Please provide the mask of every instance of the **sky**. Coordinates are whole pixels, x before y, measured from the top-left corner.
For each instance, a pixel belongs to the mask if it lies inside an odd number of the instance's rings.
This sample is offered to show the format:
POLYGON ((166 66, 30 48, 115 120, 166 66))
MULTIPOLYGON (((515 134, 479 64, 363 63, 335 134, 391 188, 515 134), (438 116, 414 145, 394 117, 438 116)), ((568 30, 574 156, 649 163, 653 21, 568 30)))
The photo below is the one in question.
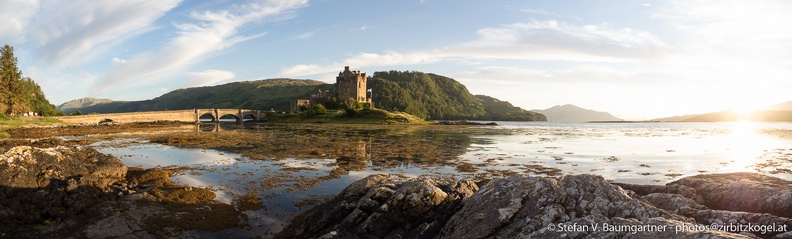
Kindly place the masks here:
POLYGON ((465 85, 471 93, 489 95, 529 110, 568 104, 610 113, 623 119, 638 120, 732 109, 747 110, 778 104, 792 99, 792 1, 692 0, 651 1, 615 0, 547 1, 411 0, 390 1, 364 0, 242 0, 238 1, 150 0, 103 1, 5 0, 0 3, 0 43, 13 46, 23 74, 39 83, 50 101, 56 104, 83 97, 109 98, 115 100, 143 100, 153 98, 176 89, 272 78, 312 79, 332 83, 344 66, 367 72, 398 70, 420 71, 454 78, 465 85))

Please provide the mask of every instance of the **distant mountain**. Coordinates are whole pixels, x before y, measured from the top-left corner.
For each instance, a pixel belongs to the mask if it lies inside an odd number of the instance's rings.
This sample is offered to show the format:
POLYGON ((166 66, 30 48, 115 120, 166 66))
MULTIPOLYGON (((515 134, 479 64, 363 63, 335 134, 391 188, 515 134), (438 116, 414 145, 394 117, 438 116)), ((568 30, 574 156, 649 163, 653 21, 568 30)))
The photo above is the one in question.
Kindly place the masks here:
POLYGON ((703 114, 697 115, 680 120, 686 122, 729 122, 747 120, 747 121, 764 122, 792 122, 792 111, 763 110, 752 112, 749 116, 735 111, 725 111, 703 114))
POLYGON ((733 111, 724 111, 699 114, 694 114, 654 119, 651 121, 674 122, 726 122, 746 120, 761 122, 792 122, 792 101, 786 102, 771 106, 763 110, 759 110, 747 115, 744 113, 733 111))
POLYGON ((92 106, 99 104, 104 104, 109 103, 114 101, 110 99, 101 99, 86 97, 87 98, 82 98, 69 101, 57 106, 57 110, 62 111, 68 114, 76 110, 92 106))
MULTIPOLYGON (((514 106, 507 102, 486 96, 478 97, 472 95, 465 86, 451 78, 429 73, 390 71, 388 72, 375 72, 368 82, 367 87, 372 88, 374 106, 381 109, 410 113, 422 118, 435 119, 507 120, 514 121, 531 121, 544 120, 544 116, 514 106)), ((241 108, 286 111, 291 100, 299 98, 308 98, 311 94, 320 90, 334 90, 334 85, 314 80, 268 79, 256 81, 235 82, 222 85, 181 89, 170 92, 150 100, 139 101, 98 103, 85 107, 79 108, 83 114, 126 112, 204 108, 241 108)))
POLYGON ((601 112, 583 108, 569 104, 556 106, 543 110, 531 110, 534 112, 542 114, 546 116, 548 122, 580 122, 603 121, 620 121, 622 120, 606 112, 601 112))
POLYGON ((770 107, 769 110, 773 110, 788 111, 792 111, 792 101, 786 101, 788 102, 781 103, 770 107))

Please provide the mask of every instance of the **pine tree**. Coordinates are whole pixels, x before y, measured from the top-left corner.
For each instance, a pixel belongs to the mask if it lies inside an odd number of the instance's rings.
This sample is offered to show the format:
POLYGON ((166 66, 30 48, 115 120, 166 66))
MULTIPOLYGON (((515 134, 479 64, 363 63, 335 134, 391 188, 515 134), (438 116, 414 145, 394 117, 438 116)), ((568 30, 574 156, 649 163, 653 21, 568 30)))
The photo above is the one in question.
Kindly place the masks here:
POLYGON ((0 50, 0 114, 21 114, 33 111, 39 115, 46 116, 52 116, 61 114, 54 105, 50 104, 42 92, 41 87, 28 77, 23 77, 22 73, 17 66, 17 59, 14 55, 14 48, 8 45, 4 45, 0 50))

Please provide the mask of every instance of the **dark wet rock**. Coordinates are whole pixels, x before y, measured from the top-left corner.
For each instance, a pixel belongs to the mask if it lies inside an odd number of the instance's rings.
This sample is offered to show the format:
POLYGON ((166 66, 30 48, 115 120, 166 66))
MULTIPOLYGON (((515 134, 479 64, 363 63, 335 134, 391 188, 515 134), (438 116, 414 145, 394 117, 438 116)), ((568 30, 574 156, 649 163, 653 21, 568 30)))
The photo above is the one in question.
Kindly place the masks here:
POLYGON ((557 178, 531 177, 513 177, 493 180, 479 189, 474 183, 467 181, 438 183, 432 180, 422 179, 407 180, 390 176, 373 175, 351 185, 335 198, 296 217, 276 238, 623 238, 627 237, 646 238, 750 238, 750 236, 714 231, 675 231, 674 227, 695 226, 693 219, 657 208, 636 194, 609 183, 599 176, 580 175, 557 178), (664 227, 664 231, 628 230, 613 231, 589 229, 582 231, 553 230, 562 226, 575 224, 583 225, 619 225, 630 228, 664 227))
POLYGON ((788 218, 792 217, 792 182, 756 173, 730 173, 728 174, 710 174, 687 177, 668 184, 671 185, 683 185, 695 189, 697 194, 701 196, 703 200, 702 204, 712 209, 761 213, 769 213, 774 215, 788 218))
POLYGON ((50 148, 37 148, 26 146, 20 146, 9 149, 0 156, 0 207, 4 208, 0 213, 0 223, 4 224, 12 222, 26 224, 41 223, 75 214, 80 213, 102 200, 113 196, 107 193, 113 192, 112 185, 117 182, 124 179, 127 167, 114 157, 102 154, 93 149, 79 146, 61 146, 50 148))

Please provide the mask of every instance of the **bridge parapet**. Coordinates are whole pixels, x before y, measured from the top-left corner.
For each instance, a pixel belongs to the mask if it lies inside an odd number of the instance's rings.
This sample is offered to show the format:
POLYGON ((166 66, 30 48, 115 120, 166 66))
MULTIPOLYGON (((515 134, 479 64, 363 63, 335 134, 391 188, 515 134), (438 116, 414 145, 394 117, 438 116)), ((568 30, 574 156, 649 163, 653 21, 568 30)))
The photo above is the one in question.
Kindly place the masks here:
POLYGON ((65 122, 75 124, 97 124, 104 121, 110 120, 116 123, 130 123, 147 122, 166 121, 193 122, 200 122, 200 117, 209 114, 212 118, 212 122, 219 122, 219 118, 225 115, 233 115, 240 124, 246 116, 251 116, 254 121, 257 121, 264 117, 264 112, 258 110, 242 109, 192 109, 190 110, 175 110, 157 111, 135 112, 120 113, 98 114, 94 114, 75 116, 68 116, 54 117, 65 122))

